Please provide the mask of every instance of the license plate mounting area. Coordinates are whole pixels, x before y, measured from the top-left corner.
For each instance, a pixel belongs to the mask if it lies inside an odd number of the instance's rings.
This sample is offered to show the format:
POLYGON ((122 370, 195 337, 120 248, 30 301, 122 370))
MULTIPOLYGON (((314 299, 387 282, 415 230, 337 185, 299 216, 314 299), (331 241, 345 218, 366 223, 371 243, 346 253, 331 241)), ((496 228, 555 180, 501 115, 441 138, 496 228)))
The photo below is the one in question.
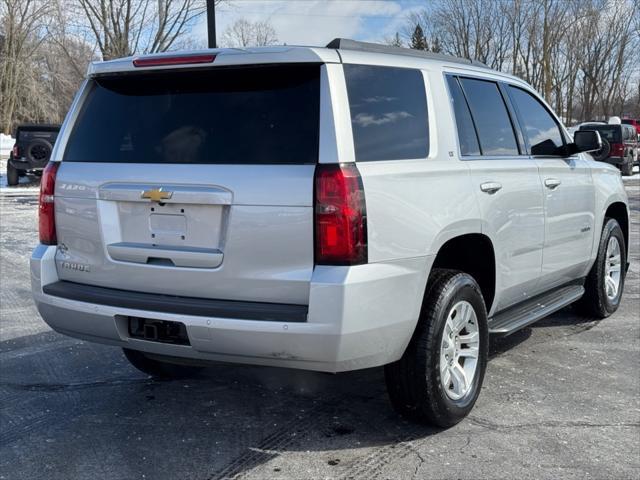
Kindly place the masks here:
POLYGON ((163 343, 182 345, 190 345, 185 325, 180 322, 152 319, 136 317, 128 317, 128 333, 132 338, 163 343))

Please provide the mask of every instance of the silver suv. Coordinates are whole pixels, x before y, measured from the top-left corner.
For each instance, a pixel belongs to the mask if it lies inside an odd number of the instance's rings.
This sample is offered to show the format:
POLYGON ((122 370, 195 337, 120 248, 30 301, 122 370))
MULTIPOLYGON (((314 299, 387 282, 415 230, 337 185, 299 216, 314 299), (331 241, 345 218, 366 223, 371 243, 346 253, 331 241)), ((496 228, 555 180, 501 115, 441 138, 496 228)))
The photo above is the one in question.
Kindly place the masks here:
POLYGON ((581 130, 573 140, 546 103, 524 81, 463 59, 337 39, 324 48, 283 46, 150 55, 93 64, 65 122, 42 180, 40 203, 40 241, 31 258, 32 289, 41 316, 56 332, 120 347, 138 369, 155 376, 191 375, 209 360, 337 372, 384 365, 392 406, 409 418, 442 426, 454 425, 468 413, 478 397, 486 367, 489 335, 508 335, 572 303, 588 315, 604 318, 618 309, 624 285, 629 223, 627 200, 618 170, 583 153, 600 148, 599 133, 581 130))

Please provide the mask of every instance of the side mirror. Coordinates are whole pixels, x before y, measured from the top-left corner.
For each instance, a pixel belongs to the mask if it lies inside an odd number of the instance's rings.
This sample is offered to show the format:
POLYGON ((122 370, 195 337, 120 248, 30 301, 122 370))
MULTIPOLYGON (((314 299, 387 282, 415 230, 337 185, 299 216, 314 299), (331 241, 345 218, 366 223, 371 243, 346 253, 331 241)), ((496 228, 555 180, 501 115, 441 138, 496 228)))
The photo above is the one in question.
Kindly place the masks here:
POLYGON ((599 150, 602 146, 602 141, 599 132, 590 130, 579 130, 574 133, 574 147, 573 149, 576 153, 581 152, 591 152, 599 150))

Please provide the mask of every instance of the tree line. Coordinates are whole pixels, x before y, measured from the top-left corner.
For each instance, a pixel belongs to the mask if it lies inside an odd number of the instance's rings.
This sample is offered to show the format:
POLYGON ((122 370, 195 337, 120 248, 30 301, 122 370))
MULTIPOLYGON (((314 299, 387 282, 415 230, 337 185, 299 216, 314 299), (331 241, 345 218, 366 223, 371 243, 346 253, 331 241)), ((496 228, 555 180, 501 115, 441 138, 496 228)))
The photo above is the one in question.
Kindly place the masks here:
POLYGON ((480 60, 490 67, 522 78, 540 92, 568 124, 588 120, 605 119, 611 115, 640 117, 640 0, 432 0, 422 9, 410 15, 402 31, 386 41, 390 44, 480 60))

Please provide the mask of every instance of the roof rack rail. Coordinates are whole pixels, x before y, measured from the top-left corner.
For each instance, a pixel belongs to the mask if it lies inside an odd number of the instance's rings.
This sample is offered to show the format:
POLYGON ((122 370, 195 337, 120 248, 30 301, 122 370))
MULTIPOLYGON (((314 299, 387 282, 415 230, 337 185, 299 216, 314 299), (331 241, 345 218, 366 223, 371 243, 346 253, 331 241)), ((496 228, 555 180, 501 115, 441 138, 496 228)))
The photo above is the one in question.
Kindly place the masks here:
POLYGON ((418 57, 437 60, 459 63, 489 68, 487 65, 480 61, 462 58, 450 55, 424 51, 408 48, 391 46, 342 38, 336 38, 326 45, 326 48, 341 50, 350 50, 366 52, 392 54, 418 57))

